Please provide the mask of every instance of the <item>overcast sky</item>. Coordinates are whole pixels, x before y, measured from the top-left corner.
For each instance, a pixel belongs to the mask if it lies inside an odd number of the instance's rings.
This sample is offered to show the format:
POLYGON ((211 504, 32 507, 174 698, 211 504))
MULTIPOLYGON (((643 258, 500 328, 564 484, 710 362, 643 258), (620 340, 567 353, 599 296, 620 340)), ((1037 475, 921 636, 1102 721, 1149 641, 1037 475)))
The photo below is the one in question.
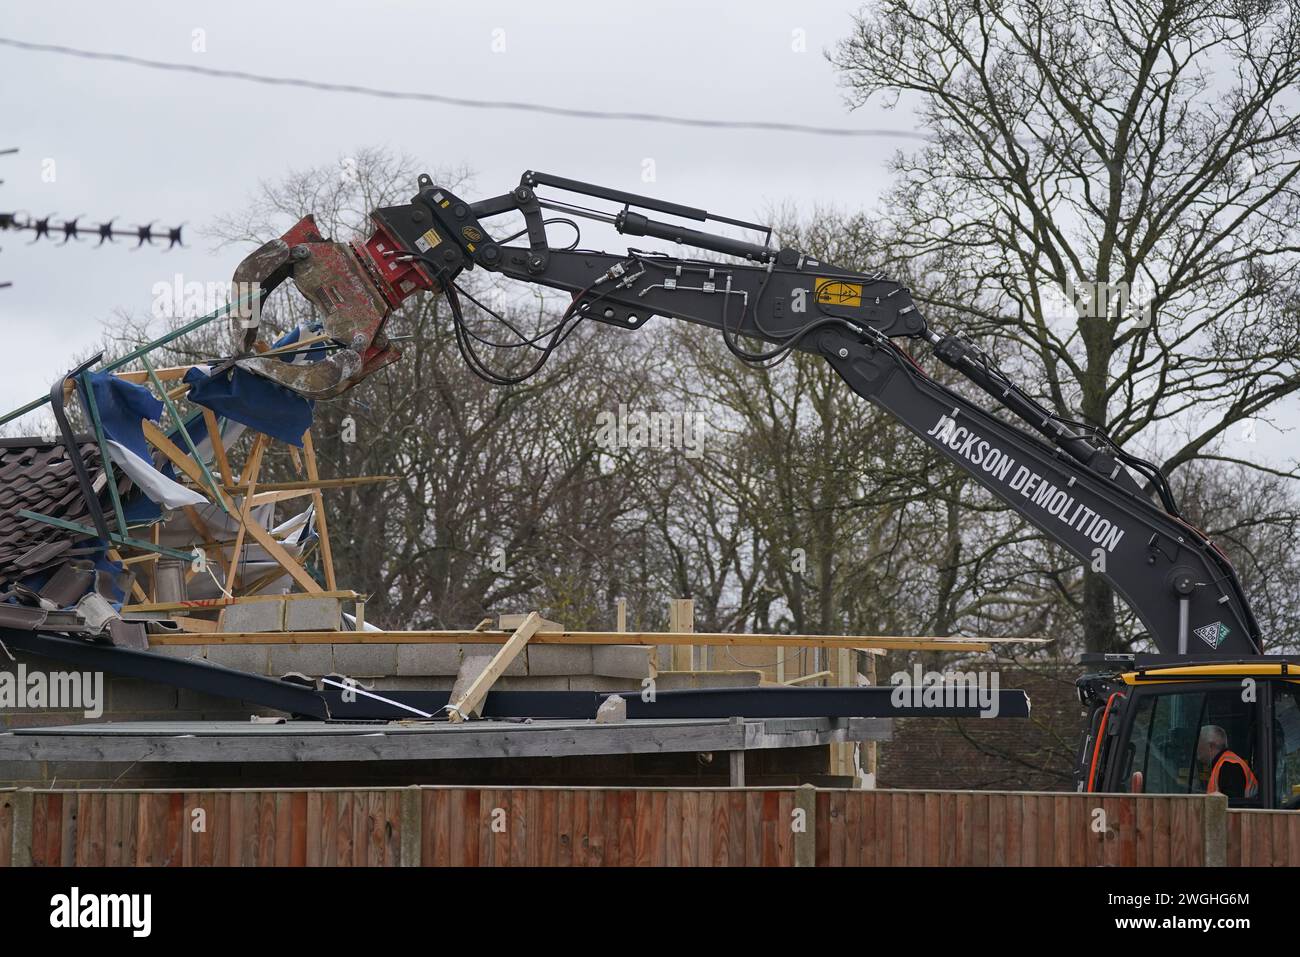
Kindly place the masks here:
MULTIPOLYGON (((360 146, 382 145, 426 161, 430 169, 464 166, 474 172, 478 198, 506 191, 530 168, 658 196, 744 219, 785 201, 805 210, 821 202, 850 208, 873 202, 883 185, 888 154, 916 140, 830 137, 773 132, 695 129, 631 121, 587 120, 376 99, 349 94, 276 87, 0 47, 0 147, 20 147, 17 156, 0 157, 0 209, 100 219, 116 215, 122 225, 186 223, 190 244, 186 250, 132 249, 129 241, 96 250, 93 240, 60 248, 17 233, 0 234, 0 280, 15 284, 0 291, 0 322, 8 342, 22 342, 21 358, 8 350, 0 382, 0 409, 7 410, 47 390, 73 354, 96 342, 98 323, 116 309, 148 313, 153 285, 181 273, 186 281, 227 282, 241 254, 229 249, 214 252, 196 230, 225 209, 242 206, 259 181, 278 179, 290 169, 335 162, 360 146), (642 182, 646 159, 654 162, 655 182, 642 182)), ((508 99, 587 109, 668 113, 697 117, 914 130, 906 112, 848 111, 824 51, 849 32, 854 3, 722 2, 493 2, 169 3, 50 2, 0 7, 0 36, 221 68, 480 99, 508 99), (206 51, 195 52, 196 29, 206 51)))
MULTIPOLYGON (((522 100, 551 106, 900 131, 896 138, 834 137, 767 131, 710 130, 633 121, 581 119, 393 100, 250 83, 0 47, 0 148, 19 147, 18 155, 0 157, 0 209, 101 219, 116 216, 121 225, 186 223, 189 247, 177 250, 49 243, 28 244, 27 234, 0 234, 0 304, 0 329, 5 335, 0 411, 44 393, 73 357, 97 342, 99 323, 118 309, 147 316, 158 282, 227 282, 243 251, 213 249, 198 231, 224 210, 242 208, 260 181, 278 179, 291 170, 338 162, 360 147, 381 146, 420 159, 431 171, 463 167, 475 173, 474 199, 509 190, 524 169, 544 170, 749 219, 783 203, 805 213, 820 204, 850 209, 874 204, 887 180, 887 160, 895 150, 917 147, 915 118, 905 109, 849 111, 824 52, 849 33, 856 2, 789 3, 785 0, 655 0, 649 3, 495 1, 473 3, 357 2, 106 3, 45 1, 0 6, 0 36, 201 66, 488 100, 522 100), (654 162, 654 183, 642 181, 647 161, 654 162)), ((1231 450, 1282 461, 1294 457, 1293 439, 1262 424, 1259 445, 1231 450)), ((1299 421, 1293 399, 1277 410, 1287 425, 1299 421)))

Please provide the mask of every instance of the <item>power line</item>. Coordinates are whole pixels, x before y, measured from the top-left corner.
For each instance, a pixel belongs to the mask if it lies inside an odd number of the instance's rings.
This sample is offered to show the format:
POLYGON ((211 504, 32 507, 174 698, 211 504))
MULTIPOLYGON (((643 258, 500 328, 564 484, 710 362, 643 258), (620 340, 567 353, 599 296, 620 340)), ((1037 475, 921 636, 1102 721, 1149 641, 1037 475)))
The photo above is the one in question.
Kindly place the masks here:
POLYGON ((0 45, 32 52, 50 53, 95 60, 116 62, 151 69, 190 73, 215 78, 240 80, 270 85, 296 87, 326 92, 344 93, 396 100, 413 100, 469 108, 520 111, 584 119, 636 121, 701 128, 766 131, 840 137, 901 138, 929 140, 929 136, 920 132, 900 130, 828 127, 784 122, 749 120, 720 120, 644 112, 591 110, 519 101, 474 99, 422 92, 389 90, 359 85, 324 82, 304 78, 274 76, 167 61, 154 60, 126 54, 97 51, 0 37, 0 45))

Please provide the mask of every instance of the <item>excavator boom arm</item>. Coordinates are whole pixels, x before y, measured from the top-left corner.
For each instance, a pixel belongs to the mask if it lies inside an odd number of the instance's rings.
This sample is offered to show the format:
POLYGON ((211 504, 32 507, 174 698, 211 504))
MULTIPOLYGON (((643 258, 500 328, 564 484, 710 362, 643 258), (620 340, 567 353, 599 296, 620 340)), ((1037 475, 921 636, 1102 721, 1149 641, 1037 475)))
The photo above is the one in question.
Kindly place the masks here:
MULTIPOLYGON (((976 347, 958 337, 930 330, 906 287, 884 276, 849 271, 789 248, 779 249, 652 218, 640 210, 755 229, 764 227, 655 199, 529 171, 515 190, 501 196, 470 204, 422 175, 411 203, 374 211, 375 234, 350 249, 374 285, 362 297, 375 316, 358 322, 354 269, 336 286, 312 272, 313 301, 326 308, 325 329, 330 330, 332 298, 357 359, 329 395, 348 387, 368 371, 376 344, 357 332, 368 328, 382 337, 383 317, 404 298, 420 290, 444 291, 463 334, 457 277, 475 266, 517 280, 563 290, 574 297, 565 320, 589 319, 627 329, 642 328, 652 316, 671 317, 718 329, 739 358, 762 362, 794 349, 823 356, 854 391, 883 409, 1114 586, 1139 616, 1159 652, 1237 657, 1262 652, 1258 628, 1231 564, 1212 542, 1178 517, 1160 472, 1058 419, 1006 378, 976 347), (605 221, 626 235, 649 236, 734 257, 744 262, 708 261, 629 249, 625 255, 549 246, 543 209, 605 221), (1030 428, 1009 424, 932 378, 896 342, 899 338, 928 342, 940 360, 964 375, 1030 428), (483 221, 509 212, 523 215, 527 246, 494 241, 483 221), (611 214, 538 196, 537 186, 576 192, 623 206, 611 214), (1161 495, 1166 507, 1159 506, 1130 470, 1135 467, 1161 495), (769 343, 772 347, 751 352, 753 342, 769 343)), ((308 374, 252 357, 253 371, 277 377, 308 374)), ((236 333, 245 355, 251 343, 246 322, 236 333)), ((517 381, 488 374, 468 348, 467 359, 496 382, 517 381)), ((315 258, 299 251, 298 263, 315 258)))

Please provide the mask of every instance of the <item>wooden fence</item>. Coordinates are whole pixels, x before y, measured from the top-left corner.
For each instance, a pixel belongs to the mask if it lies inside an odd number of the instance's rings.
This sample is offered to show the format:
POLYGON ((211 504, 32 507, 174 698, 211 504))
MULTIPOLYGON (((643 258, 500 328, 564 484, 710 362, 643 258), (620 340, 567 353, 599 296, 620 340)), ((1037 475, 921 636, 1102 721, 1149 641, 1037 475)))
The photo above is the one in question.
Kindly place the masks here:
POLYGON ((1232 866, 1300 866, 1300 811, 1271 811, 1235 810, 1228 813, 1228 864, 1232 866))
POLYGON ((1300 865, 1300 813, 1227 810, 1222 797, 945 791, 939 792, 826 790, 813 788, 753 789, 460 788, 414 787, 393 789, 167 791, 101 790, 0 790, 0 866, 312 866, 796 866, 1103 866, 1300 865))

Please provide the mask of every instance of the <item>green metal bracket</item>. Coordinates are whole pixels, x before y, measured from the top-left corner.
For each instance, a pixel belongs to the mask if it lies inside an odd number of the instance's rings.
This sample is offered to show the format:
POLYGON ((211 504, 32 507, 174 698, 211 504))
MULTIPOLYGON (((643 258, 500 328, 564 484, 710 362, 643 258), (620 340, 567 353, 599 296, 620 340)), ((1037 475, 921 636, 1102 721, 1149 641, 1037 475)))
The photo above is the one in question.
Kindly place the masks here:
MULTIPOLYGON (((189 562, 196 557, 191 553, 187 553, 115 533, 110 535, 110 543, 113 544, 146 550, 189 562)), ((37 521, 70 531, 82 533, 91 538, 99 538, 98 532, 92 527, 31 511, 27 509, 21 509, 17 513, 20 517, 37 521)))
POLYGON ((88 372, 83 372, 80 377, 89 413, 101 455, 101 463, 107 483, 117 522, 119 535, 127 535, 128 528, 125 518, 105 434, 99 414, 91 382, 88 377, 88 372))
MULTIPOLYGON (((262 293, 258 290, 241 297, 238 301, 228 303, 220 308, 136 349, 119 359, 105 366, 99 371, 106 372, 114 371, 154 350, 196 330, 210 322, 227 314, 237 306, 243 305, 254 297, 260 297, 262 293)), ((49 402, 51 397, 47 394, 20 407, 0 417, 1 426, 39 408, 49 402)))
MULTIPOLYGON (((172 419, 176 424, 190 453, 202 471, 214 501, 229 515, 229 510, 215 480, 192 439, 182 417, 163 384, 158 378, 153 366, 145 355, 141 355, 140 360, 144 366, 150 380, 161 394, 163 402, 172 419)), ((219 437, 209 437, 212 442, 221 441, 219 437)))

